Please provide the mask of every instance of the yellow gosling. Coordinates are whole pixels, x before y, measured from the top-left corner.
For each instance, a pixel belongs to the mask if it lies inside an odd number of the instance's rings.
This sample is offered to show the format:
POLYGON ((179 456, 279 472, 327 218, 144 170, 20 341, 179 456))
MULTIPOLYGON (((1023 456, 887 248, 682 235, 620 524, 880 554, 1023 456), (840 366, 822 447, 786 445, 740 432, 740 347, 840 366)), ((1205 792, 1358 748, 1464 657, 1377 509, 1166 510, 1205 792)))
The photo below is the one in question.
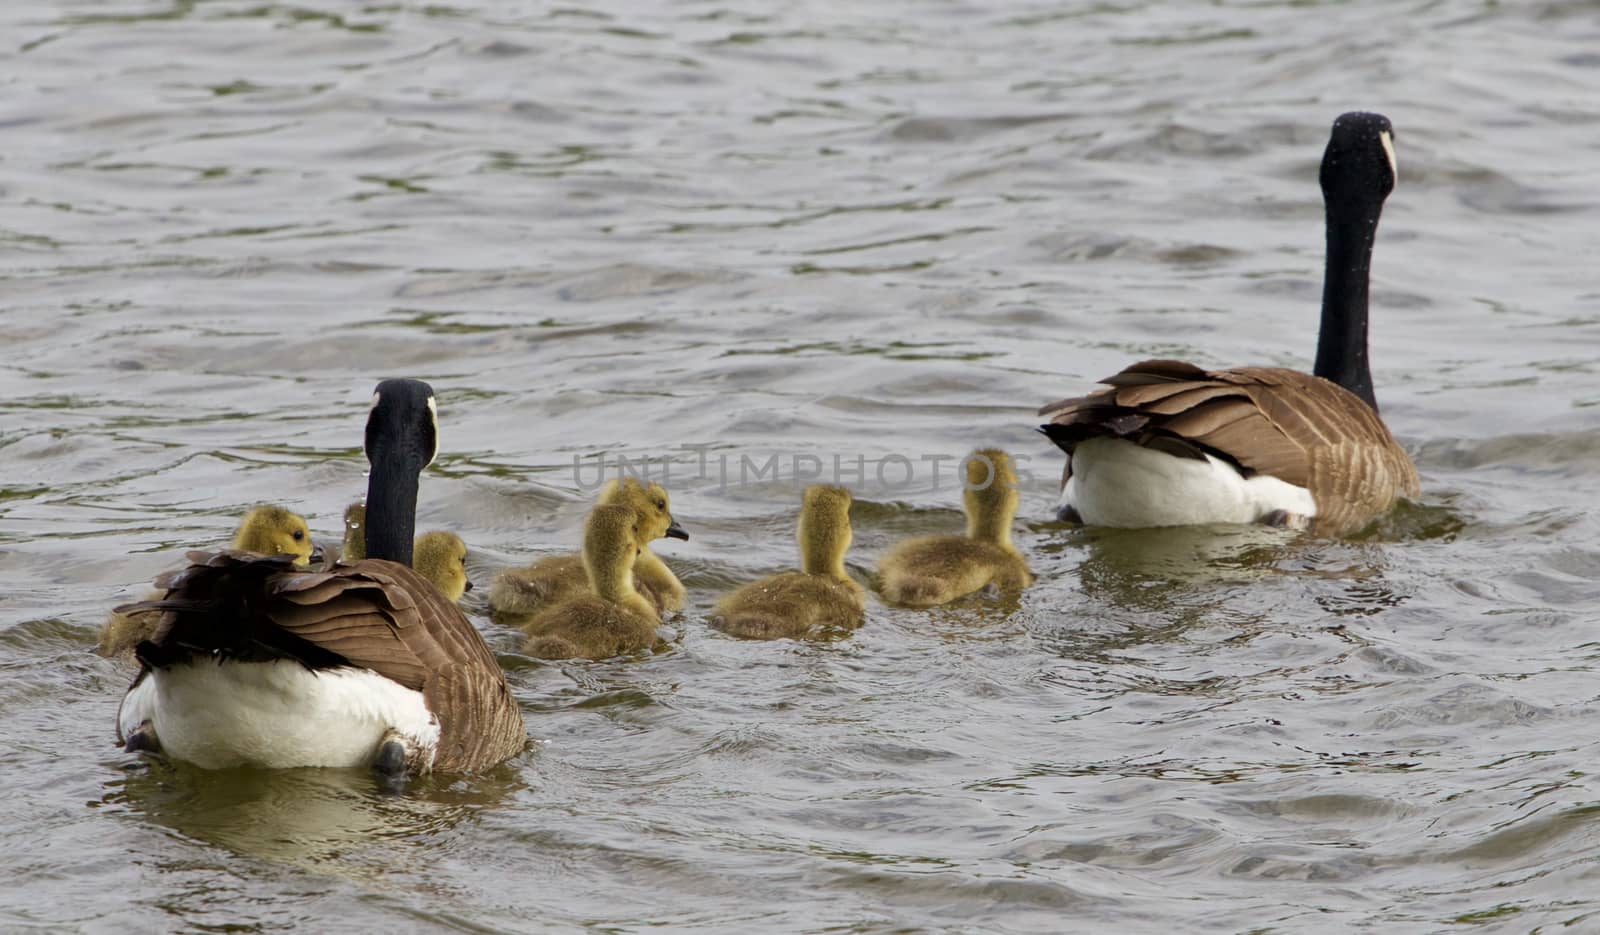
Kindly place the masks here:
MULTIPOLYGON (((294 565, 303 567, 309 564, 313 548, 308 526, 304 518, 280 506, 262 505, 251 509, 242 520, 231 543, 232 549, 268 555, 284 554, 294 556, 294 565)), ((101 631, 96 652, 105 657, 132 659, 132 651, 138 643, 150 637, 161 616, 161 611, 136 611, 128 614, 110 613, 101 631)), ((143 600, 160 600, 164 591, 150 591, 143 600)))
POLYGON ((464 563, 467 549, 463 541, 453 533, 442 531, 431 531, 418 536, 414 544, 413 568, 436 587, 444 597, 452 603, 459 602, 465 592, 473 588, 467 576, 464 563))
POLYGON ((843 561, 852 539, 849 515, 851 496, 845 488, 816 485, 805 489, 798 527, 802 571, 779 574, 753 582, 722 598, 713 609, 712 625, 735 636, 766 639, 807 637, 860 627, 864 617, 864 591, 846 572, 843 561))
POLYGON ((944 604, 993 585, 1002 591, 1019 591, 1033 582, 1025 561, 1012 542, 1011 526, 1019 501, 1016 475, 1008 454, 998 449, 981 449, 967 459, 963 501, 968 524, 965 536, 930 536, 907 540, 894 547, 879 563, 880 592, 889 603, 910 607, 926 607, 944 604))
POLYGON ((638 513, 623 505, 596 506, 587 519, 582 559, 592 593, 578 593, 537 613, 523 629, 529 636, 524 652, 536 657, 550 659, 576 658, 603 659, 652 647, 658 642, 656 628, 659 618, 656 609, 634 587, 633 564, 640 546, 638 513))
MULTIPOLYGON (((667 492, 657 483, 644 484, 633 477, 609 480, 596 500, 597 505, 622 505, 633 509, 640 519, 637 536, 640 548, 632 569, 635 588, 658 610, 665 613, 680 611, 685 605, 686 590, 671 569, 649 549, 648 542, 664 537, 688 540, 688 535, 672 518, 667 492)), ((504 571, 491 583, 488 600, 492 617, 503 625, 524 627, 539 611, 581 593, 592 593, 581 554, 549 556, 529 565, 504 571)))
POLYGON ((366 558, 366 508, 361 502, 349 504, 343 514, 344 532, 338 559, 345 562, 354 562, 366 558))

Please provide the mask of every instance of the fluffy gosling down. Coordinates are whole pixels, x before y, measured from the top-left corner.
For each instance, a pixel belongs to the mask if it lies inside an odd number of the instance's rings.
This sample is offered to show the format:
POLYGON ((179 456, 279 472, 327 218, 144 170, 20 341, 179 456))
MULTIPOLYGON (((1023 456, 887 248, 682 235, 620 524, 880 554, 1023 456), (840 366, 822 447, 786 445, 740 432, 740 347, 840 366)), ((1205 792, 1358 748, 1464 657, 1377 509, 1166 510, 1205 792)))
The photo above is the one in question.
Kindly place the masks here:
MULTIPOLYGON (((639 518, 639 552, 632 565, 633 586, 661 613, 677 612, 685 606, 686 589, 670 568, 649 549, 648 542, 664 537, 688 541, 688 534, 672 518, 667 492, 657 483, 644 484, 632 477, 609 480, 596 500, 597 506, 620 505, 633 509, 639 518)), ((549 556, 529 565, 505 570, 492 582, 488 598, 491 614, 498 624, 525 627, 539 611, 579 594, 593 593, 581 554, 549 556)))
POLYGON ((600 505, 592 509, 586 524, 582 560, 592 593, 576 593, 536 614, 523 629, 529 636, 524 652, 539 658, 554 659, 576 658, 603 659, 652 647, 657 643, 656 624, 660 621, 655 606, 638 592, 634 585, 634 562, 641 545, 641 519, 632 508, 621 505, 600 505))
POLYGON ((981 449, 967 459, 963 498, 968 527, 964 536, 940 535, 911 539, 898 544, 879 562, 880 591, 889 603, 910 607, 928 607, 947 603, 992 585, 1003 591, 1018 591, 1032 583, 1031 572, 1011 540, 1011 526, 1019 501, 1017 478, 1008 454, 997 449, 981 449))
POLYGON ((852 539, 849 517, 851 494, 842 487, 815 485, 805 489, 797 532, 801 555, 801 571, 784 573, 753 582, 722 598, 713 609, 712 625, 734 636, 766 639, 807 637, 833 630, 851 630, 860 626, 864 616, 864 589, 847 575, 843 561, 852 539))
POLYGON ((470 591, 473 586, 467 576, 464 563, 467 550, 465 544, 456 534, 443 531, 431 531, 418 536, 414 544, 413 568, 436 587, 445 598, 452 603, 459 602, 466 591, 470 591))
MULTIPOLYGON (((244 517, 232 540, 232 549, 267 555, 293 555, 295 567, 305 567, 310 561, 314 547, 305 518, 280 506, 262 505, 251 509, 244 517)), ((96 652, 105 657, 131 659, 134 647, 153 633, 161 617, 160 611, 138 611, 125 614, 112 612, 101 630, 96 652)), ((159 600, 163 591, 150 591, 144 600, 159 600)))
POLYGON ((344 532, 338 559, 345 562, 354 562, 366 558, 366 510, 364 505, 358 502, 350 504, 345 510, 343 516, 344 532))

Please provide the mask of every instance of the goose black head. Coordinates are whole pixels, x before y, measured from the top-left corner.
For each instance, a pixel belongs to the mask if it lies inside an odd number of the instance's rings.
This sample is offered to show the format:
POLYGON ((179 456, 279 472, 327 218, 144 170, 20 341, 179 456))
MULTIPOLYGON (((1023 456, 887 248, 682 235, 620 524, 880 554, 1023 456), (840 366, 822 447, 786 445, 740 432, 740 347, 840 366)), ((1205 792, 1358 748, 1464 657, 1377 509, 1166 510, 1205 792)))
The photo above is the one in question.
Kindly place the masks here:
POLYGON ((419 478, 423 469, 434 460, 438 450, 437 411, 433 389, 425 382, 409 379, 382 380, 375 391, 366 426, 364 447, 370 466, 366 511, 365 550, 367 557, 411 565, 413 556, 413 537, 419 478))
POLYGON ((412 379, 388 379, 379 383, 375 391, 366 426, 364 448, 369 461, 375 463, 381 459, 391 459, 415 466, 417 473, 433 462, 437 452, 437 410, 434 392, 429 383, 412 379))
POLYGON ((1394 131, 1389 119, 1381 114, 1351 111, 1335 119, 1321 166, 1320 185, 1328 202, 1373 199, 1380 203, 1394 188, 1397 178, 1397 165, 1394 146, 1394 131))

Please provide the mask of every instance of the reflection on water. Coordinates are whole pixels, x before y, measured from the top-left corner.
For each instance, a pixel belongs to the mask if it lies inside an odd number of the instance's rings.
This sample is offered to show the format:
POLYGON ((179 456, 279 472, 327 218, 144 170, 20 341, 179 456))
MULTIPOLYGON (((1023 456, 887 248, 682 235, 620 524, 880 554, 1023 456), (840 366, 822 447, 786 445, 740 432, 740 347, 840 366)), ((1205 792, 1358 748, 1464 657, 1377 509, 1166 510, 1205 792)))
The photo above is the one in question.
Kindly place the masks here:
POLYGON ((1295 533, 1262 526, 1213 526, 1137 530, 1084 529, 1073 532, 1086 553, 1078 572, 1084 592, 1113 603, 1136 607, 1166 599, 1190 586, 1207 584, 1226 585, 1273 573, 1298 538, 1295 533))
POLYGON ((99 803, 176 831, 187 840, 221 848, 238 856, 339 876, 373 881, 391 874, 425 874, 429 842, 481 811, 505 803, 523 784, 510 767, 464 781, 430 777, 412 778, 401 795, 387 791, 373 775, 363 770, 301 769, 271 771, 246 769, 207 771, 151 758, 129 768, 109 784, 99 803))

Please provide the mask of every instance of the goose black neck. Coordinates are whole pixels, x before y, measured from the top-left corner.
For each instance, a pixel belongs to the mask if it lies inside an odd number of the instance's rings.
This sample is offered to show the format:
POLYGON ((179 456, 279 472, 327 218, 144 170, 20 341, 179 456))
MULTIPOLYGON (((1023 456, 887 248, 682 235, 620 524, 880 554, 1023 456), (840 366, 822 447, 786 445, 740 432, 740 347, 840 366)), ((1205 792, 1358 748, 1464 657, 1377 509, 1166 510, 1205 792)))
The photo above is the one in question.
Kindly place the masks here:
POLYGON ((388 560, 407 565, 412 565, 416 507, 421 465, 408 464, 402 459, 387 459, 379 457, 372 460, 366 506, 366 554, 368 558, 388 560))
POLYGON ((1330 203, 1327 224, 1326 268, 1318 346, 1314 374, 1339 384, 1377 410, 1368 356, 1368 295, 1371 259, 1381 206, 1380 202, 1369 206, 1344 206, 1346 210, 1336 211, 1330 203))
POLYGON ((1322 310, 1314 374, 1340 385, 1377 410, 1369 362, 1368 324, 1370 267, 1377 228, 1385 200, 1396 183, 1392 125, 1382 114, 1350 112, 1336 118, 1318 177, 1324 197, 1327 241, 1322 310))

